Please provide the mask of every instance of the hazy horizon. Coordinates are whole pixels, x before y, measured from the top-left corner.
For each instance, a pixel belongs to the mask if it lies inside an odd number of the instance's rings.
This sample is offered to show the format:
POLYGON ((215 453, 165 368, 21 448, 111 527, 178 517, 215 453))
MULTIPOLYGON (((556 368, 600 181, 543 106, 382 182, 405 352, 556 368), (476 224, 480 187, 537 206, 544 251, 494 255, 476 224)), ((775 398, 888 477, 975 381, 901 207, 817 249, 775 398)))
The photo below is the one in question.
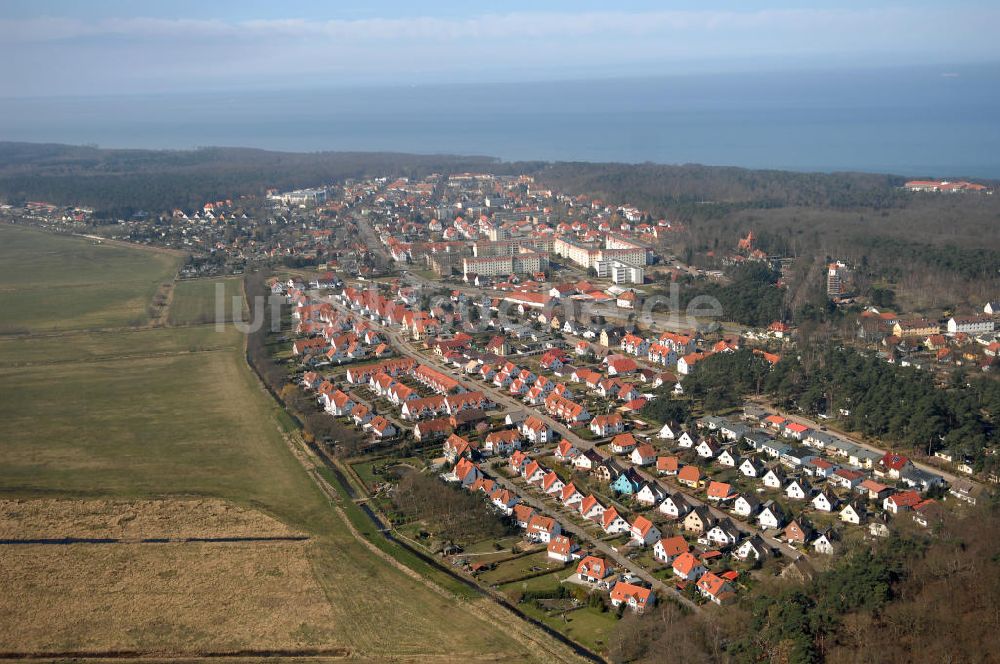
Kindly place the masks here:
POLYGON ((439 0, 414 5, 396 0, 358 7, 310 0, 135 3, 125 1, 15 0, 0 5, 0 55, 16 65, 0 71, 0 140, 180 149, 212 145, 297 151, 346 150, 489 155, 508 160, 560 160, 687 163, 819 171, 842 170, 1000 178, 1000 43, 993 35, 1000 8, 978 0, 960 0, 945 7, 928 0, 873 5, 858 0, 791 2, 787 0, 722 0, 709 8, 693 0, 680 0, 666 9, 651 0, 623 2, 610 9, 595 0, 554 0, 541 8, 524 0, 482 5, 439 0))

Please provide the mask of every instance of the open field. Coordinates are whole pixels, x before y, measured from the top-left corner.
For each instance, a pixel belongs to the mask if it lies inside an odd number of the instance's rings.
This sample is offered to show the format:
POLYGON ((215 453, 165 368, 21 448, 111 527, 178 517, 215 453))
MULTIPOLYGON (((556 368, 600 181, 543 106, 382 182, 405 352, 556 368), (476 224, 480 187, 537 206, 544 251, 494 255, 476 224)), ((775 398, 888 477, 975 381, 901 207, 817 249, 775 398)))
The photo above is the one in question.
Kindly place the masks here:
POLYGON ((5 314, 0 333, 32 331, 94 328, 145 324, 149 319, 147 309, 160 283, 172 279, 179 262, 178 257, 156 252, 145 252, 68 236, 59 236, 32 230, 0 225, 0 310, 5 314))
POLYGON ((6 590, 0 598, 0 650, 11 652, 41 652, 137 650, 162 653, 271 648, 342 647, 338 615, 315 582, 309 555, 311 545, 303 542, 210 544, 206 543, 99 545, 86 544, 6 546, 0 553, 0 582, 6 590))
POLYGON ((216 331, 212 324, 178 328, 131 329, 123 328, 98 331, 83 330, 36 336, 14 336, 0 337, 0 368, 9 368, 53 364, 101 361, 117 361, 163 355, 219 350, 232 351, 237 340, 231 327, 222 332, 216 331))
POLYGON ((217 285, 221 284, 224 289, 224 320, 231 320, 234 309, 232 297, 242 295, 241 278, 228 278, 226 279, 209 279, 185 280, 177 283, 174 293, 175 301, 170 310, 168 320, 171 325, 192 324, 215 322, 217 285))
MULTIPOLYGON (((0 339, 0 531, 8 539, 78 537, 143 538, 308 536, 307 541, 72 544, 0 544, 0 651, 28 654, 72 650, 107 652, 126 650, 194 657, 206 652, 309 648, 381 661, 391 656, 457 659, 533 659, 521 643, 482 617, 482 599, 461 599, 433 589, 375 555, 354 537, 289 448, 278 422, 282 413, 257 383, 243 359, 243 337, 231 327, 221 334, 212 325, 127 329, 122 303, 142 300, 142 313, 161 279, 172 277, 173 257, 120 247, 110 248, 75 239, 0 227, 0 254, 8 253, 7 236, 18 246, 16 270, 0 259, 0 306, 20 296, 18 274, 41 274, 39 261, 75 261, 75 254, 102 254, 44 277, 53 289, 72 273, 78 283, 76 327, 101 327, 101 331, 47 332, 63 325, 48 305, 49 288, 31 283, 37 307, 7 310, 9 324, 47 333, 0 339), (106 281, 122 285, 120 293, 107 290, 106 281)), ((204 295, 177 290, 173 302, 186 318, 204 306, 204 295)))

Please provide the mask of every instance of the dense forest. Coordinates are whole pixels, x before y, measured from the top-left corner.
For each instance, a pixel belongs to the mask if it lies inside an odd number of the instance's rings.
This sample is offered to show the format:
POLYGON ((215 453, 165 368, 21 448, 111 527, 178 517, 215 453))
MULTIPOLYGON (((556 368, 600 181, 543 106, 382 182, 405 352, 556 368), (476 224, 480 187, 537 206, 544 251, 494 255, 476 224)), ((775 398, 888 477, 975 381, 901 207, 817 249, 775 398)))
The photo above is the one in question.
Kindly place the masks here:
POLYGON ((807 576, 805 580, 776 579, 762 582, 759 592, 745 596, 739 605, 706 617, 687 613, 671 603, 663 603, 653 614, 641 617, 628 616, 619 624, 612 646, 612 661, 752 664, 760 662, 803 664, 826 662, 869 664, 972 662, 992 662, 1000 644, 1000 539, 994 536, 1000 527, 1000 508, 992 504, 970 510, 937 525, 933 535, 901 522, 899 536, 862 545, 836 560, 828 570, 807 576))
POLYGON ((784 291, 778 284, 780 273, 763 264, 756 263, 734 266, 725 272, 730 281, 724 285, 716 282, 698 282, 682 288, 680 294, 680 305, 683 310, 697 297, 711 297, 718 301, 722 310, 722 319, 756 327, 765 327, 774 322, 786 319, 784 300, 784 291))
POLYGON ((766 208, 790 206, 843 207, 863 206, 881 208, 899 205, 906 198, 897 188, 905 182, 902 177, 859 173, 824 174, 695 165, 676 165, 563 162, 549 165, 538 175, 541 180, 560 190, 587 192, 611 201, 628 201, 641 207, 656 209, 671 208, 677 215, 694 214, 700 207, 713 215, 743 208, 766 208))

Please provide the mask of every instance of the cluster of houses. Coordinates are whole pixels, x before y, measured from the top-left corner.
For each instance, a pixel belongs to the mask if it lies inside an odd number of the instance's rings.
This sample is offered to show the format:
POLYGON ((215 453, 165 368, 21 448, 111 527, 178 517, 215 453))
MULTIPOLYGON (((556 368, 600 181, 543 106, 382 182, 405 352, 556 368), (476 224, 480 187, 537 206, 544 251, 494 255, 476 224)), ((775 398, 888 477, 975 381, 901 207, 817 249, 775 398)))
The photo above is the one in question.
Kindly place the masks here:
MULTIPOLYGON (((613 506, 606 506, 592 494, 584 495, 570 482, 566 484, 554 470, 545 467, 511 443, 506 449, 514 449, 507 462, 509 471, 523 479, 525 483, 561 506, 598 525, 607 535, 626 535, 633 546, 650 548, 654 559, 670 567, 680 587, 693 582, 697 592, 711 602, 722 605, 736 600, 735 580, 739 577, 737 571, 712 572, 707 568, 721 555, 719 550, 696 553, 683 536, 664 537, 659 528, 647 517, 638 514, 630 521, 613 506)), ((481 492, 497 511, 511 518, 523 530, 528 541, 546 545, 550 558, 564 562, 579 560, 576 571, 579 580, 608 591, 613 606, 625 605, 639 614, 655 604, 656 594, 648 585, 629 575, 617 575, 605 557, 581 554, 579 545, 562 531, 560 522, 523 502, 515 492, 488 477, 474 461, 477 447, 468 440, 453 434, 444 444, 445 455, 454 465, 442 476, 446 481, 458 483, 469 490, 481 492)), ((686 533, 697 530, 705 536, 698 541, 712 546, 741 542, 733 554, 743 559, 771 556, 771 549, 758 535, 744 537, 732 522, 714 520, 705 508, 699 507, 683 522, 686 533), (696 528, 697 517, 704 519, 696 528)), ((574 458, 568 442, 563 441, 556 453, 558 459, 574 458)), ((520 432, 512 428, 507 436, 515 438, 520 432)))
POLYGON ((275 281, 272 285, 272 292, 283 292, 289 303, 293 304, 292 317, 295 323, 294 332, 301 337, 292 342, 292 353, 305 367, 317 367, 329 364, 337 365, 364 360, 389 356, 392 350, 379 333, 370 323, 359 318, 341 313, 328 303, 315 302, 302 291, 303 285, 290 280, 285 283, 275 281))
POLYGON ((894 312, 871 308, 861 313, 857 320, 857 337, 871 343, 882 358, 890 363, 927 369, 955 366, 970 366, 987 372, 995 367, 1000 350, 1000 338, 997 334, 1000 317, 1000 303, 987 302, 980 313, 953 316, 945 320, 922 318, 902 318, 894 312))

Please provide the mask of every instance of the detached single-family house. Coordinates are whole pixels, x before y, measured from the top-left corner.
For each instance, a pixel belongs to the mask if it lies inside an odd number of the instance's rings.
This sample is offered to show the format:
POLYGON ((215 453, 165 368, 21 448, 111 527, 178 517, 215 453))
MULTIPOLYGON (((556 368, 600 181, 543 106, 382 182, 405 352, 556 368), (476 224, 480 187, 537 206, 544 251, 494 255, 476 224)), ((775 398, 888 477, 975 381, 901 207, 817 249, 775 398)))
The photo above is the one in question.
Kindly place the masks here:
POLYGON ((701 577, 707 570, 698 558, 689 552, 684 552, 676 557, 672 564, 672 570, 674 575, 680 579, 689 580, 694 580, 701 577))
POLYGON ((866 511, 861 503, 852 503, 848 502, 840 511, 840 520, 843 522, 855 525, 860 525, 864 520, 866 516, 866 511))
POLYGON ((630 531, 631 525, 622 517, 618 513, 615 507, 611 507, 604 511, 601 517, 601 524, 604 531, 609 534, 621 533, 630 531))
POLYGON ((747 458, 742 461, 739 467, 740 472, 744 477, 759 478, 765 471, 765 466, 756 459, 747 458))
POLYGON ((635 612, 640 614, 644 612, 655 604, 655 595, 651 589, 646 588, 622 581, 618 581, 612 589, 610 595, 611 602, 614 607, 625 605, 635 612))
POLYGON ((716 457, 721 450, 721 447, 711 439, 705 438, 695 448, 699 457, 706 459, 711 459, 716 457))
POLYGON ((624 421, 620 413, 613 413, 594 416, 589 425, 593 435, 602 437, 619 434, 624 431, 624 421))
POLYGON ((680 535, 668 538, 661 539, 654 544, 653 549, 653 555, 654 559, 665 564, 669 564, 680 555, 688 552, 690 548, 685 538, 680 535))
POLYGON ((834 547, 832 542, 830 533, 821 533, 812 540, 811 545, 816 552, 825 555, 832 555, 834 552, 834 547))
POLYGON ((570 462, 581 452, 567 440, 563 440, 558 444, 554 454, 555 458, 564 462, 570 462))
POLYGON ((579 512, 582 517, 590 520, 600 522, 605 511, 605 507, 599 502, 592 493, 580 501, 579 508, 579 512))
POLYGON ((741 532, 732 520, 728 518, 724 518, 718 522, 705 532, 704 538, 722 549, 736 544, 742 536, 741 532))
POLYGON ((768 501, 763 504, 757 517, 757 521, 761 528, 766 529, 774 529, 781 528, 785 522, 785 516, 782 510, 778 504, 772 501, 768 501))
POLYGON ((736 467, 741 464, 741 460, 738 454, 737 454, 731 449, 723 449, 718 456, 717 461, 720 465, 727 467, 736 467))
POLYGON ((771 555, 771 549, 759 535, 754 534, 739 544, 733 552, 733 555, 739 559, 746 560, 753 558, 759 560, 763 560, 771 555))
POLYGON ((630 529, 632 540, 642 546, 646 546, 651 544, 660 539, 661 535, 660 530, 648 519, 641 515, 636 517, 630 529))
POLYGON ((606 584, 612 572, 605 559, 589 555, 582 558, 577 567, 577 574, 580 580, 597 584, 606 584))
POLYGON ((641 487, 644 482, 635 469, 631 467, 624 470, 611 484, 612 490, 623 495, 634 495, 641 487))
POLYGON ((581 503, 584 497, 582 493, 576 488, 573 482, 565 485, 560 493, 559 499, 562 504, 567 507, 572 507, 581 503))
POLYGON ((737 496, 733 503, 732 509, 733 513, 745 519, 753 517, 757 512, 762 502, 752 493, 745 493, 737 496))
POLYGON ((819 511, 832 512, 839 502, 836 496, 831 493, 821 491, 813 497, 811 502, 813 507, 819 511))
POLYGON ((785 489, 785 494, 789 499, 796 500, 804 500, 809 498, 812 492, 811 486, 804 480, 792 480, 785 489))
POLYGON ((765 486, 771 489, 781 489, 784 483, 784 475, 778 468, 771 468, 764 475, 762 481, 765 486))
POLYGON ((595 469, 599 466, 604 463, 605 459, 596 449, 591 448, 576 456, 572 461, 574 467, 579 470, 586 471, 591 471, 595 469))
POLYGON ((612 440, 610 447, 613 454, 629 454, 636 448, 637 444, 632 434, 630 433, 623 433, 615 436, 612 440))
POLYGON ((639 466, 646 466, 651 465, 656 462, 657 453, 654 447, 647 443, 643 443, 636 446, 630 455, 630 459, 633 464, 639 466))
POLYGON ((665 498, 660 504, 658 510, 663 514, 673 519, 680 519, 685 517, 691 510, 692 506, 688 500, 680 493, 675 493, 665 498))
POLYGON ((784 530, 782 536, 788 543, 795 544, 805 544, 812 539, 812 528, 807 524, 799 520, 793 520, 784 530))
POLYGON ((526 532, 527 539, 535 542, 544 543, 548 543, 552 537, 560 534, 561 530, 560 524, 552 518, 536 514, 529 520, 526 532))
POLYGON ((707 507, 703 506, 697 506, 692 508, 683 521, 682 527, 685 531, 699 534, 703 533, 712 527, 716 521, 707 507))
POLYGON ((657 483, 651 482, 644 482, 639 490, 635 493, 635 499, 638 503, 651 506, 659 504, 663 500, 669 495, 667 491, 657 483))
POLYGON ((656 465, 657 473, 661 475, 672 476, 677 475, 679 468, 679 460, 677 456, 661 457, 663 456, 657 458, 656 465))
POLYGON ((734 499, 737 495, 730 484, 716 481, 712 481, 708 483, 707 494, 708 501, 719 503, 724 503, 734 499))
POLYGON ((563 562, 569 562, 574 559, 579 558, 578 552, 580 547, 569 537, 564 535, 557 535, 548 543, 547 552, 549 558, 563 562))
POLYGON ((694 448, 697 443, 696 439, 692 436, 690 432, 686 431, 679 436, 678 441, 678 446, 682 448, 694 448))
POLYGON ((732 585, 728 580, 717 575, 711 572, 706 572, 698 578, 696 586, 700 594, 714 603, 718 605, 724 605, 732 603, 736 600, 736 594, 732 585))
POLYGON ((696 466, 688 465, 680 469, 677 475, 677 482, 688 487, 696 489, 704 486, 704 479, 700 469, 696 466))
POLYGON ((673 427, 668 423, 663 425, 657 435, 661 439, 668 440, 672 440, 676 439, 677 435, 673 427))
POLYGON ((911 510, 922 501, 922 497, 916 491, 908 490, 891 495, 884 499, 883 504, 883 509, 893 514, 911 510))

